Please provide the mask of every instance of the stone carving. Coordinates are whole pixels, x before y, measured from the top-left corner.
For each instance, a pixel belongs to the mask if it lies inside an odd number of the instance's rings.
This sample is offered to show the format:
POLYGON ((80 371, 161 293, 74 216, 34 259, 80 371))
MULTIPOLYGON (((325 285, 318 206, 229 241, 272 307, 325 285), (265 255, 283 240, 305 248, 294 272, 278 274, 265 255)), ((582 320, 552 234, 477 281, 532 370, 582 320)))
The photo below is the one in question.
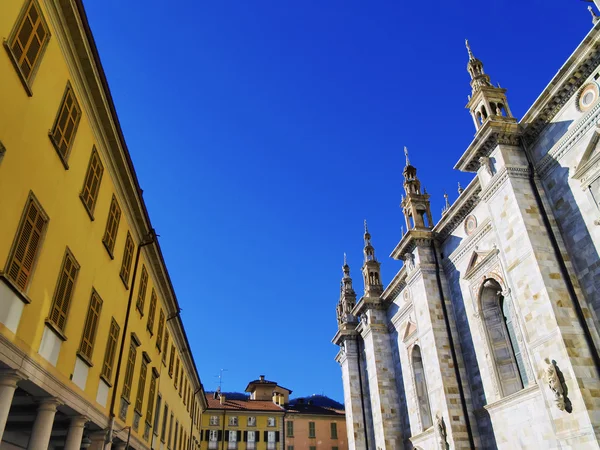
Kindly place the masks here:
POLYGON ((438 443, 438 448, 441 450, 448 450, 447 436, 447 432, 446 427, 443 416, 437 411, 435 418, 435 429, 436 439, 438 443))
POLYGON ((562 373, 556 364, 555 360, 550 361, 549 358, 545 358, 546 365, 545 372, 546 379, 550 388, 554 392, 556 406, 562 411, 572 412, 572 408, 571 401, 567 398, 568 389, 565 383, 562 373))
POLYGON ((493 176, 493 166, 490 158, 488 157, 483 156, 479 158, 479 161, 480 165, 484 167, 487 173, 491 176, 493 176))
POLYGON ((415 266, 415 259, 414 254, 410 253, 407 253, 405 256, 404 261, 407 266, 408 271, 409 270, 413 270, 415 266))

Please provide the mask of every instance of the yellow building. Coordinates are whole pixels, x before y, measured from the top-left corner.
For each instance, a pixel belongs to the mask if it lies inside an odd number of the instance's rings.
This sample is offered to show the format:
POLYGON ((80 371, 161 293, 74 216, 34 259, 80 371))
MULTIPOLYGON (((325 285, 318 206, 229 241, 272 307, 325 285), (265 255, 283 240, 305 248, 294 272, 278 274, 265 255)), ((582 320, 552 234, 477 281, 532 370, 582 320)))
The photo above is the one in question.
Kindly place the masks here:
POLYGON ((81 0, 1 0, 0 5, 0 35, 5 46, 0 52, 0 311, 0 440, 2 449, 25 448, 35 450, 59 448, 78 450, 91 442, 91 449, 124 448, 127 440, 131 449, 198 449, 200 441, 200 411, 207 405, 179 313, 179 306, 143 200, 81 0))
POLYGON ((289 400, 290 390, 279 386, 274 382, 266 380, 263 375, 260 378, 249 383, 245 391, 250 395, 243 398, 229 398, 224 394, 217 392, 207 397, 208 407, 202 414, 202 437, 201 450, 283 450, 283 438, 285 405, 289 400))

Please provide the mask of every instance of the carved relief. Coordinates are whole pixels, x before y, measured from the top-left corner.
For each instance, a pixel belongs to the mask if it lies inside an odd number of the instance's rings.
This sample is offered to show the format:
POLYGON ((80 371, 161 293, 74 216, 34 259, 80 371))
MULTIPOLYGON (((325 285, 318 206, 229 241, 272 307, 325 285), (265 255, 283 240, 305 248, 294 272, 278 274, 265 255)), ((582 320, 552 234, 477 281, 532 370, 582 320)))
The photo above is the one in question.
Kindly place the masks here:
POLYGON ((494 174, 493 166, 492 162, 490 158, 486 156, 481 156, 479 159, 480 166, 483 167, 490 176, 493 176, 494 174))
POLYGON ((554 394, 556 406, 562 411, 572 412, 572 406, 571 402, 567 396, 568 392, 568 389, 564 380, 564 376, 558 367, 555 360, 550 361, 549 358, 545 358, 546 365, 545 372, 546 379, 550 388, 554 394))
POLYGON ((447 441, 447 432, 445 422, 443 417, 440 412, 437 412, 435 418, 435 431, 436 439, 438 446, 439 450, 447 450, 449 447, 447 441))

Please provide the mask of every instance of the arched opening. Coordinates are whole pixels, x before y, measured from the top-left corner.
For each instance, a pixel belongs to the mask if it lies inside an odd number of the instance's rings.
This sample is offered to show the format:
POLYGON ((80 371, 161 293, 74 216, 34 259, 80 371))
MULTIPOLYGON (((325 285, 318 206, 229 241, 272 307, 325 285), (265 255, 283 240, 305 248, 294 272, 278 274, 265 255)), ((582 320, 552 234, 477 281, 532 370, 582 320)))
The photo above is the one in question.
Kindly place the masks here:
POLYGON ((510 302, 505 300, 502 294, 502 288, 495 279, 487 279, 483 284, 481 292, 481 308, 487 336, 492 353, 503 396, 509 395, 522 389, 527 383, 521 352, 516 338, 510 302))
POLYGON ((497 106, 497 111, 498 111, 497 115, 502 116, 504 116, 505 115, 504 110, 504 105, 502 103, 498 103, 497 106))
POLYGON ((427 429, 433 425, 429 401, 424 369, 421 355, 420 346, 414 345, 412 352, 412 362, 416 393, 417 397, 419 412, 421 419, 423 430, 427 429))
POLYGON ((499 115, 499 112, 498 114, 496 104, 492 103, 490 104, 492 115, 499 115))
POLYGON ((476 114, 477 123, 480 125, 484 124, 483 123, 483 120, 480 112, 478 111, 476 114))
POLYGON ((481 110, 481 114, 484 120, 488 118, 488 114, 486 109, 484 105, 482 105, 481 110))

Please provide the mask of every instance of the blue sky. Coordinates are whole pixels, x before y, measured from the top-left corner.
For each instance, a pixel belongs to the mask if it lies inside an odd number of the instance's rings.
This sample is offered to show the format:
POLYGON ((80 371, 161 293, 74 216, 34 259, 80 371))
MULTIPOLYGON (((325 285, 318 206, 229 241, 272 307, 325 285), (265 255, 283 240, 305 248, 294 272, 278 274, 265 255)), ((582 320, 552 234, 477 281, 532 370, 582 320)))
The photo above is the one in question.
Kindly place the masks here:
POLYGON ((205 389, 214 390, 220 368, 225 368, 223 390, 241 390, 261 373, 301 395, 324 394, 343 401, 340 366, 333 359, 338 349, 329 342, 336 331, 335 307, 338 299, 343 252, 347 252, 358 294, 362 292, 361 276, 363 219, 367 217, 385 284, 402 265, 387 257, 399 239, 403 221, 398 204, 402 193, 403 145, 408 147, 423 184, 431 195, 434 220, 439 219, 445 189, 454 201, 458 181, 466 185, 472 176, 451 169, 474 136, 474 125, 464 106, 470 93, 465 37, 493 80, 508 88, 508 100, 514 116, 521 117, 592 26, 586 3, 575 0, 460 0, 451 2, 328 0, 285 0, 159 1, 85 0, 86 8, 139 179, 183 310, 182 316, 205 389))

